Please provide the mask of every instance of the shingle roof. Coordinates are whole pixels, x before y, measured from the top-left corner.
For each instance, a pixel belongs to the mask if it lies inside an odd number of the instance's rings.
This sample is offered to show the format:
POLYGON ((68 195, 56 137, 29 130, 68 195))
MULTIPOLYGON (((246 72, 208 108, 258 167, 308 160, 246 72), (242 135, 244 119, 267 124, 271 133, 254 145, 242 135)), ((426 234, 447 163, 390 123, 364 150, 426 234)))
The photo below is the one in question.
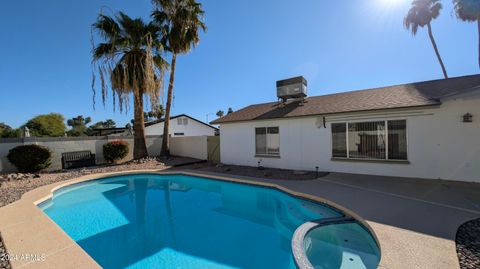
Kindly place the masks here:
MULTIPOLYGON (((209 124, 194 118, 188 115, 184 114, 179 114, 181 115, 171 116, 170 119, 171 120, 181 117, 186 117, 192 120, 193 120, 213 129, 217 130, 219 129, 215 127, 210 125, 209 124)), ((161 119, 148 122, 145 123, 145 127, 151 126, 156 124, 164 122, 166 120, 163 118, 161 119)))
POLYGON ((292 102, 284 104, 273 102, 253 105, 249 106, 211 122, 211 124, 218 124, 239 121, 246 121, 266 119, 283 118, 314 115, 322 115, 338 113, 388 109, 441 105, 440 99, 474 90, 480 86, 480 75, 472 75, 461 77, 428 81, 385 87, 340 93, 311 97, 306 98, 306 102, 302 106, 297 102, 292 102))

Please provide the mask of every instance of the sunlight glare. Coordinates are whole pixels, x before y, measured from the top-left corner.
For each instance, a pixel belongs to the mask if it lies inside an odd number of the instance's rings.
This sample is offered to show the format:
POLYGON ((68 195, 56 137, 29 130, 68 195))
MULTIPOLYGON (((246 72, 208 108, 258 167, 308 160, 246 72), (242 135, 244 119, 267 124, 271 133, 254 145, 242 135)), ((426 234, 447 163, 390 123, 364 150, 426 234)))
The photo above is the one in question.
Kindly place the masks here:
POLYGON ((404 3, 408 2, 408 0, 376 0, 379 4, 384 6, 393 7, 399 6, 404 3))

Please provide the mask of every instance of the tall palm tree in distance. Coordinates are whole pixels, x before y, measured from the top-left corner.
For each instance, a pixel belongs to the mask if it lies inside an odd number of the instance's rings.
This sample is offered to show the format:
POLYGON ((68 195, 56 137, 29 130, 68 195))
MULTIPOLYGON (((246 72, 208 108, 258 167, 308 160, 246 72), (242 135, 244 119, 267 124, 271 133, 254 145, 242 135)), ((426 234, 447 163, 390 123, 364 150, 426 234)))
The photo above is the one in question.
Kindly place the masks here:
POLYGON ((165 116, 161 155, 163 157, 167 157, 170 155, 169 146, 169 134, 170 114, 175 76, 176 60, 178 54, 186 54, 198 43, 200 39, 199 35, 201 30, 206 31, 206 26, 203 21, 204 13, 201 4, 193 0, 152 0, 155 8, 152 14, 153 19, 161 29, 163 35, 162 43, 165 47, 172 55, 170 67, 170 76, 167 95, 167 100, 165 110, 165 116))
POLYGON ((404 19, 404 25, 406 29, 411 31, 412 35, 415 36, 417 32, 419 27, 427 26, 430 40, 434 49, 439 62, 441 66, 444 77, 448 78, 447 72, 441 57, 436 43, 432 31, 431 22, 439 16, 442 5, 439 0, 413 0, 412 6, 408 12, 404 19))
POLYGON ((456 15, 459 19, 463 21, 472 22, 476 21, 477 23, 479 43, 478 46, 479 52, 478 57, 479 65, 480 67, 480 1, 478 0, 453 0, 454 7, 456 15))
POLYGON ((154 22, 146 23, 141 19, 132 19, 124 13, 120 12, 112 17, 100 14, 92 27, 100 38, 102 42, 94 46, 92 53, 94 69, 92 85, 95 99, 95 69, 97 69, 101 84, 102 99, 104 104, 110 86, 113 98, 114 106, 118 105, 121 112, 128 109, 129 97, 133 94, 134 108, 134 159, 139 159, 148 156, 145 142, 144 119, 144 97, 149 97, 152 107, 158 107, 160 92, 162 86, 163 73, 167 66, 166 62, 160 55, 164 49, 159 40, 161 39, 159 28, 154 22))

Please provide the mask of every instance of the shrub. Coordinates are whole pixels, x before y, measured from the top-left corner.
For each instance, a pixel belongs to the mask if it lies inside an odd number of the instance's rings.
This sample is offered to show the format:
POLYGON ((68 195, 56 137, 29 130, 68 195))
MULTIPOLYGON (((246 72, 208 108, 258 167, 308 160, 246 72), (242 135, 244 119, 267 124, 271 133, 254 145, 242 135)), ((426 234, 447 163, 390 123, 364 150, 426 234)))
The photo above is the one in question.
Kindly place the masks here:
POLYGON ((103 145, 103 153, 105 160, 111 163, 112 163, 116 162, 126 157, 129 152, 129 146, 128 142, 119 140, 120 141, 114 141, 103 145))
POLYGON ((37 172, 43 169, 48 168, 51 164, 51 151, 46 147, 41 146, 32 144, 33 145, 26 145, 18 146, 10 150, 7 156, 8 160, 21 172, 32 173, 37 172))

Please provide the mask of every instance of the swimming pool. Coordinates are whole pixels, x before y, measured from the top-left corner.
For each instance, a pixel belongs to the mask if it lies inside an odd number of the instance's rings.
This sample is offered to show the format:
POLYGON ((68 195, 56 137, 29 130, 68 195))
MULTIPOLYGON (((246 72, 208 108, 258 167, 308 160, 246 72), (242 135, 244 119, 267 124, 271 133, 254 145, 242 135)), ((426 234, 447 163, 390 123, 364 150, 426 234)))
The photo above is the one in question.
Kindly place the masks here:
MULTIPOLYGON (((76 184, 56 191, 51 199, 39 205, 43 211, 104 268, 173 268, 177 269, 214 268, 266 268, 291 269, 296 267, 292 254, 291 240, 296 229, 307 221, 343 217, 341 212, 325 205, 294 197, 276 189, 186 175, 133 174, 108 178, 76 184)), ((329 253, 340 255, 346 251, 358 251, 356 262, 344 263, 329 260, 315 259, 315 268, 373 268, 371 251, 355 250, 337 244, 336 248, 329 248, 329 253), (368 254, 369 262, 363 262, 362 256, 368 254)), ((327 229, 320 236, 332 235, 327 229)), ((347 227, 342 227, 348 231, 354 231, 347 227)), ((308 253, 315 253, 310 248, 308 253)))

